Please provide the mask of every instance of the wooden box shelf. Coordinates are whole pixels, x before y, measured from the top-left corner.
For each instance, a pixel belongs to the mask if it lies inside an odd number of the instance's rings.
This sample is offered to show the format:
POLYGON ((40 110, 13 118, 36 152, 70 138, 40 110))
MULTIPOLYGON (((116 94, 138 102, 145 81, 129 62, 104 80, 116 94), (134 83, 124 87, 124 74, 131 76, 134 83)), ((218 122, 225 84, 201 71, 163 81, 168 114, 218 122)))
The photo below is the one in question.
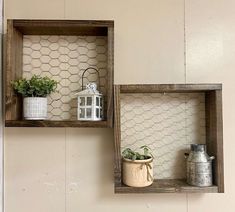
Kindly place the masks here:
MULTIPOLYGON (((7 21, 6 67, 4 72, 5 78, 5 126, 8 127, 112 127, 113 123, 113 69, 114 59, 113 55, 114 51, 114 21, 78 20, 30 20, 12 19, 7 21), (14 93, 11 85, 11 81, 24 77, 23 66, 31 60, 31 68, 35 72, 40 69, 46 74, 47 70, 51 72, 57 68, 60 69, 60 73, 56 75, 57 70, 49 74, 53 77, 58 77, 60 86, 64 89, 68 88, 75 93, 75 89, 80 89, 81 74, 86 68, 102 64, 102 88, 104 91, 105 106, 104 115, 104 121, 96 122, 84 122, 76 121, 74 111, 70 119, 70 114, 66 117, 60 114, 55 118, 50 118, 50 120, 40 121, 25 121, 22 117, 22 99, 14 93), (24 42, 30 39, 33 40, 32 44, 29 48, 39 54, 41 54, 40 58, 35 59, 28 52, 24 53, 24 42), (84 55, 88 58, 87 62, 81 61, 81 68, 79 63, 79 55, 84 55), (86 40, 87 45, 81 54, 79 53, 80 44, 83 45, 86 40), (67 48, 72 57, 67 53, 59 51, 63 48, 67 48), (62 63, 58 65, 52 64, 51 60, 57 60, 62 63), (74 68, 72 73, 66 74, 68 67, 74 68), (41 60, 41 66, 32 62, 34 60, 41 60), (34 43, 33 36, 43 40, 36 41, 39 43, 34 43), (66 42, 70 39, 72 43, 62 44, 63 38, 66 42), (59 41, 54 41, 52 36, 58 37, 59 41), (37 49, 40 44, 44 51, 37 49), (49 43, 45 51, 45 41, 49 43), (55 42, 57 42, 58 50, 55 50, 55 42), (69 80, 73 75, 78 78, 69 80), (45 53, 47 51, 53 53, 53 55, 45 53), (42 60, 43 58, 49 61, 48 63, 42 60), (63 79, 66 85, 61 84, 63 79), (83 43, 78 43, 79 38, 83 43), (67 86, 68 80, 71 84, 67 86), (56 51, 61 52, 61 56, 56 51), (55 58, 56 53, 59 57, 55 58), (71 40, 75 38, 76 42, 71 40), (77 58, 74 54, 78 54, 77 58), (73 85, 77 83, 77 87, 73 85), (100 44, 101 40, 104 43, 100 44), (92 61, 89 64, 88 60, 92 61), (97 40, 92 41, 93 38, 97 40), (95 46, 97 45, 104 45, 102 46, 95 46), (25 54, 27 58, 24 58, 25 54), (75 73, 75 68, 77 72, 75 73)), ((60 104, 64 104, 65 100, 61 100, 60 104)), ((75 110, 74 103, 70 103, 75 110)), ((59 104, 55 108, 62 108, 59 104)), ((72 101, 71 94, 68 98, 72 101)), ((54 109, 53 103, 50 105, 54 109)), ((64 92, 62 96, 66 97, 64 92)), ((31 75, 36 73, 30 72, 31 75)), ((43 72, 38 71, 39 74, 43 72)))
MULTIPOLYGON (((148 84, 140 85, 114 85, 114 115, 115 119, 114 123, 115 143, 115 167, 114 171, 115 181, 115 193, 224 193, 224 181, 223 158, 223 137, 222 114, 222 84, 155 84, 157 85, 148 84), (138 103, 138 113, 142 117, 144 116, 139 108, 147 108, 152 98, 158 98, 159 102, 163 98, 168 98, 167 102, 172 96, 174 105, 176 105, 176 99, 183 95, 182 102, 186 101, 185 96, 189 95, 199 96, 203 102, 203 106, 200 103, 200 109, 203 107, 204 121, 201 127, 204 127, 204 140, 207 146, 207 153, 216 157, 213 163, 213 186, 209 187, 197 187, 188 185, 184 178, 157 178, 152 185, 144 188, 135 188, 126 186, 122 182, 122 163, 121 152, 123 139, 126 139, 127 135, 126 126, 123 126, 123 122, 125 125, 129 119, 132 120, 136 118, 132 113, 134 108, 127 104, 134 104, 135 98, 139 98, 141 99, 138 103), (171 95, 167 97, 164 97, 165 94, 171 95), (121 135, 123 131, 125 135, 121 135)), ((131 140, 130 142, 133 147, 138 147, 135 143, 141 141, 139 135, 144 134, 145 143, 150 137, 145 131, 141 131, 142 127, 146 129, 148 124, 152 125, 158 123, 158 126, 164 125, 164 120, 159 122, 151 122, 151 111, 157 109, 152 106, 147 115, 146 114, 148 123, 144 122, 145 118, 138 126, 139 127, 137 131, 133 130, 131 136, 138 140, 131 140), (138 131, 143 132, 137 135, 138 131)), ((183 159, 183 153, 186 149, 184 148, 177 153, 184 163, 180 164, 184 174, 186 171, 184 167, 185 163, 183 159)), ((174 111, 176 115, 191 112, 185 108, 179 112, 180 111, 174 111)), ((174 145, 174 135, 171 130, 171 137, 174 145)), ((161 160, 162 155, 158 156, 153 160, 161 160)), ((149 142, 152 144, 157 141, 154 138, 149 142)), ((177 121, 173 123, 168 123, 168 125, 176 125, 177 121)), ((156 148, 156 152, 160 148, 158 143, 156 148)), ((171 147, 172 152, 178 151, 171 147)), ((182 105, 180 105, 177 109, 182 109, 182 105)), ((182 126, 186 126, 186 123, 182 123, 182 126)), ((186 138, 190 141, 190 135, 186 138)), ((172 110, 176 110, 173 105, 172 110)), ((132 130, 135 126, 130 126, 132 130)), ((162 104, 157 102, 158 106, 162 104)), ((141 142, 141 145, 146 144, 141 142)), ((130 140, 132 137, 128 137, 130 140)), ((194 101, 192 105, 196 102, 194 101)))

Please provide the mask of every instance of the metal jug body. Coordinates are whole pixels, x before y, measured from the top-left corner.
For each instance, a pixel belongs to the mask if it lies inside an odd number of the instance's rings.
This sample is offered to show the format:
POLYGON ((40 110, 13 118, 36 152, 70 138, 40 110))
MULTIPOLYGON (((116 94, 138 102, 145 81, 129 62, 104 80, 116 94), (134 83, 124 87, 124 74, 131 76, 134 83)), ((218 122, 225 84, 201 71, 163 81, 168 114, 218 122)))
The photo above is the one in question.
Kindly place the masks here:
POLYGON ((190 153, 187 156, 187 183, 194 186, 203 187, 210 186, 213 184, 212 169, 212 160, 214 159, 213 155, 211 158, 206 152, 206 145, 202 144, 192 144, 190 153))

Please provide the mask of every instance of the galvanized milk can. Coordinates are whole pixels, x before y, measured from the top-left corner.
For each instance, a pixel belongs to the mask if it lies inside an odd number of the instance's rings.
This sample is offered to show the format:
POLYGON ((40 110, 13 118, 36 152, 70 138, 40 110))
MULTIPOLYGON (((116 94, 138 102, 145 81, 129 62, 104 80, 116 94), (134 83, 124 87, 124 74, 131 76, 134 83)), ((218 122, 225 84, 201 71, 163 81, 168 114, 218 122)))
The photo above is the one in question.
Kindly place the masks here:
POLYGON ((187 183, 194 186, 204 187, 205 186, 211 186, 212 184, 212 161, 214 158, 214 156, 209 157, 209 156, 206 152, 206 145, 202 144, 191 144, 191 150, 189 154, 185 152, 185 156, 187 159, 187 183))

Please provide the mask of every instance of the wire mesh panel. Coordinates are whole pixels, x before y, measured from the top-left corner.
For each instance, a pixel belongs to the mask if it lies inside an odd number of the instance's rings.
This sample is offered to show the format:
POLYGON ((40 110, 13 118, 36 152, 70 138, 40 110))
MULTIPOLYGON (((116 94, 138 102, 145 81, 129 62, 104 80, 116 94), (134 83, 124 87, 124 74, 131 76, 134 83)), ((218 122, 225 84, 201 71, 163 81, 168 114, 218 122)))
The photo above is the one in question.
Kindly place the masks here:
POLYGON ((121 149, 129 147, 136 150, 143 145, 148 145, 152 150, 154 157, 154 178, 159 179, 176 179, 185 178, 185 165, 184 152, 188 150, 191 143, 205 143, 205 98, 204 93, 168 93, 164 94, 156 93, 145 93, 143 94, 121 94, 120 98, 121 114, 121 149))
MULTIPOLYGON (((94 67, 98 69, 100 74, 100 83, 99 90, 105 95, 107 92, 105 86, 107 83, 107 37, 103 36, 49 36, 25 35, 23 38, 23 77, 30 79, 34 73, 35 74, 43 76, 47 76, 59 82, 58 87, 58 92, 54 93, 48 97, 48 119, 55 120, 77 120, 77 99, 74 95, 76 91, 81 90, 81 76, 84 70, 89 67, 94 67)), ((97 79, 97 75, 92 72, 85 75, 84 84, 98 80, 97 79)))

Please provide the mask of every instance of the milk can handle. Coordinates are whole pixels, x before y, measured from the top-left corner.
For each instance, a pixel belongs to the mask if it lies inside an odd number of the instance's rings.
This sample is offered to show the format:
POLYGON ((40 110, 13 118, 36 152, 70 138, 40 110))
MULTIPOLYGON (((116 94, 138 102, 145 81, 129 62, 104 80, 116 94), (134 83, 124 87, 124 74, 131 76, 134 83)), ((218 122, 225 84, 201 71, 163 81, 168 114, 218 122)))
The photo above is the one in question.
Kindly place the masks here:
POLYGON ((190 153, 184 153, 185 158, 188 158, 189 154, 190 153))
POLYGON ((213 160, 215 159, 215 156, 211 156, 210 159, 213 160))

